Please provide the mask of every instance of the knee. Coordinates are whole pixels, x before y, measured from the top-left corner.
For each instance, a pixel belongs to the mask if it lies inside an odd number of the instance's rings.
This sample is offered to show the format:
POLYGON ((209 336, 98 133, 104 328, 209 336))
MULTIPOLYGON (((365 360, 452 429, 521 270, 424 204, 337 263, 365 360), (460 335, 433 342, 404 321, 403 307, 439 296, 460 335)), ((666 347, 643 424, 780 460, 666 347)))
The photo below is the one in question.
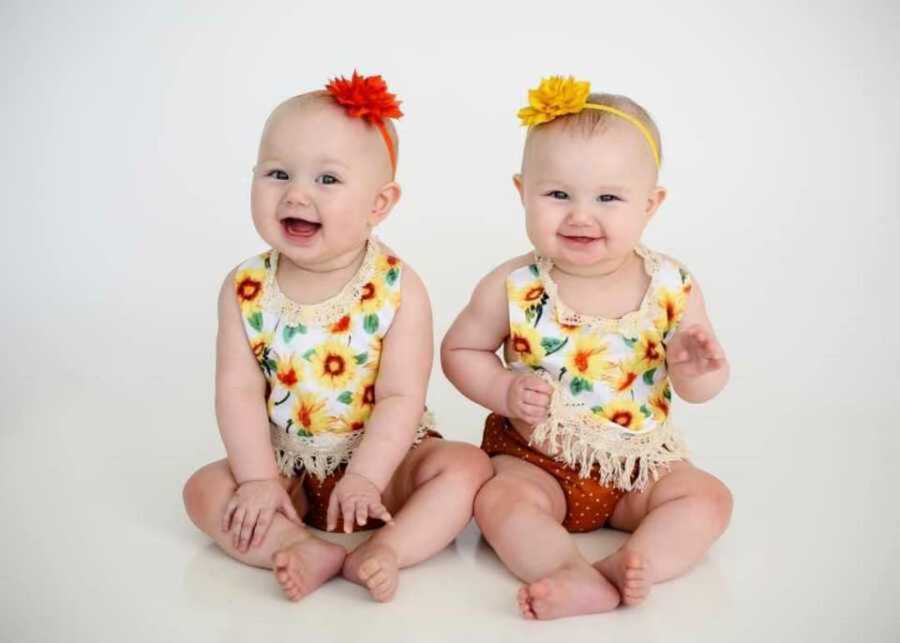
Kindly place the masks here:
POLYGON ((733 497, 731 491, 720 480, 710 475, 695 495, 696 499, 701 502, 710 521, 718 533, 724 532, 730 522, 733 509, 733 497))
POLYGON ((451 476, 474 493, 493 475, 493 469, 489 458, 483 450, 470 444, 462 443, 457 443, 448 446, 435 454, 434 458, 426 458, 416 470, 414 476, 414 483, 417 487, 438 475, 451 476))
POLYGON ((182 495, 186 513, 198 528, 204 531, 204 525, 208 522, 208 518, 215 510, 214 506, 220 499, 221 494, 216 492, 221 490, 215 489, 215 476, 207 466, 200 469, 192 474, 183 487, 182 495))
POLYGON ((550 512, 552 508, 546 496, 538 489, 522 480, 511 479, 504 476, 498 475, 489 480, 476 495, 474 505, 474 517, 480 528, 484 531, 497 521, 502 521, 506 515, 524 507, 536 508, 543 512, 550 512))

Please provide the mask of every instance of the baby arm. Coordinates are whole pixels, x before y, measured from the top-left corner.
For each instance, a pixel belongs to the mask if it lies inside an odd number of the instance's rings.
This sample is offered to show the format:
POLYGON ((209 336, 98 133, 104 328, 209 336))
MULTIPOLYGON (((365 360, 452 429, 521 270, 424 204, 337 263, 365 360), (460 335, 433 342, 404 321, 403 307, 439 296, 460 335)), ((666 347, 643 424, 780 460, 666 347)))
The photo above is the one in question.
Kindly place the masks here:
POLYGON ((696 403, 707 401, 717 395, 725 386, 729 378, 730 370, 727 359, 721 346, 717 340, 706 312, 703 296, 698 283, 695 279, 687 301, 685 313, 675 334, 669 341, 667 347, 667 367, 674 391, 685 401, 696 403))
POLYGON ((364 525, 370 515, 389 522, 393 519, 381 502, 381 494, 389 482, 396 468, 408 453, 425 408, 427 387, 433 360, 433 335, 431 305, 421 278, 406 264, 401 282, 401 304, 388 331, 383 340, 378 374, 375 383, 375 404, 371 415, 366 422, 365 433, 348 466, 345 474, 335 487, 330 499, 327 515, 327 530, 335 529, 339 514, 343 519, 344 531, 350 533, 355 519, 358 525, 364 525))
POLYGON ((469 302, 451 326, 442 343, 441 351, 442 367, 447 377, 466 397, 496 413, 508 417, 522 419, 530 425, 537 424, 546 417, 552 387, 535 375, 514 373, 505 368, 496 352, 509 336, 509 318, 506 290, 506 276, 513 270, 528 263, 531 256, 527 255, 501 265, 489 274, 477 285, 469 302))
POLYGON ((251 351, 244 331, 231 273, 226 278, 219 295, 218 310, 219 321, 216 352, 216 386, 215 405, 219 429, 228 456, 229 466, 238 486, 222 517, 222 530, 233 533, 234 547, 245 552, 251 544, 258 547, 262 542, 277 510, 296 523, 301 522, 286 491, 277 479, 278 473, 270 441, 265 399, 266 383, 251 351))

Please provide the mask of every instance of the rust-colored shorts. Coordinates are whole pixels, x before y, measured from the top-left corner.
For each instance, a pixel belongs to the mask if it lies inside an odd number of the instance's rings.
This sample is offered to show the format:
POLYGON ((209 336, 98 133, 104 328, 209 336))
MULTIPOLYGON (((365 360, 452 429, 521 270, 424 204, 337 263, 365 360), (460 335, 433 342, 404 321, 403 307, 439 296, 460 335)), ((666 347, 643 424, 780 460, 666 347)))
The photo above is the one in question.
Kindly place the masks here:
MULTIPOLYGON (((307 501, 308 508, 307 512, 303 517, 304 524, 325 531, 327 527, 327 510, 331 495, 336 484, 344 476, 347 465, 342 465, 333 472, 320 481, 316 476, 300 471, 298 476, 294 478, 289 488, 291 495, 295 493, 297 486, 301 485, 307 501)), ((363 526, 353 525, 354 532, 375 529, 384 525, 383 521, 371 517, 363 526)), ((429 438, 442 438, 441 434, 435 431, 429 430, 423 440, 429 438)), ((336 531, 343 531, 343 518, 338 516, 336 531)), ((421 442, 412 446, 410 450, 415 449, 421 442)))
POLYGON ((586 478, 579 477, 578 471, 543 454, 529 446, 527 442, 505 417, 491 413, 486 420, 481 448, 490 456, 509 455, 526 461, 549 473, 556 479, 563 491, 567 505, 566 513, 562 525, 570 532, 588 532, 602 527, 614 510, 617 503, 626 492, 600 483, 597 469, 591 472, 591 476, 586 478))

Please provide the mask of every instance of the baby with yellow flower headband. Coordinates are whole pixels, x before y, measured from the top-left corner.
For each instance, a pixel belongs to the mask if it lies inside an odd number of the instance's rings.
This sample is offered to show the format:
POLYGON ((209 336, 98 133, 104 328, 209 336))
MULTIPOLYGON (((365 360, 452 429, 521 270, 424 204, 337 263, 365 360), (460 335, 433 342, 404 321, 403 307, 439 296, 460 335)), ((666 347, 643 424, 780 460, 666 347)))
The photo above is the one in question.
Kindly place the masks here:
POLYGON ((528 93, 529 105, 518 112, 527 130, 521 170, 513 179, 525 210, 526 231, 535 250, 505 262, 483 278, 442 342, 442 363, 447 377, 470 399, 490 409, 481 446, 492 458, 496 475, 477 493, 474 516, 486 539, 511 571, 524 582, 517 596, 523 617, 545 619, 605 611, 642 602, 653 584, 685 573, 724 531, 731 515, 731 494, 719 480, 688 462, 685 444, 671 419, 672 390, 689 402, 704 402, 720 392, 728 380, 729 366, 706 313, 699 283, 680 263, 641 244, 641 235, 667 194, 656 182, 662 157, 659 131, 647 112, 628 97, 591 93, 588 82, 553 76, 528 93), (591 531, 606 525, 632 533, 621 549, 594 564, 584 558, 568 533, 591 531))
POLYGON ((324 90, 305 93, 282 102, 270 115, 263 130, 251 191, 251 213, 256 230, 270 249, 241 263, 226 276, 220 292, 216 377, 216 408, 219 427, 228 457, 197 470, 183 488, 189 517, 230 556, 246 564, 272 569, 289 600, 299 600, 338 574, 366 588, 376 601, 390 601, 398 586, 398 569, 423 561, 445 547, 470 521, 475 492, 492 473, 488 457, 473 445, 442 440, 424 403, 434 353, 429 295, 411 267, 373 236, 373 229, 387 217, 401 194, 396 175, 399 138, 391 120, 403 115, 380 75, 332 80, 324 90), (312 529, 352 531, 387 524, 348 555, 344 548, 317 537, 312 529))

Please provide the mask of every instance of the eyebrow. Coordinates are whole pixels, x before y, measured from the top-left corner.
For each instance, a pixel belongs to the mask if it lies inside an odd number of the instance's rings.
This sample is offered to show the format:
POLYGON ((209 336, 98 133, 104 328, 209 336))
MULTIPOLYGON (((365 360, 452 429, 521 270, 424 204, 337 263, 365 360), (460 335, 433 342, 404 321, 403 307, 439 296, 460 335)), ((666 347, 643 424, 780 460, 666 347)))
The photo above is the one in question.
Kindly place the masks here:
MULTIPOLYGON (((315 159, 314 163, 324 165, 338 166, 344 169, 349 169, 348 165, 339 159, 331 157, 323 157, 315 159)), ((282 166, 287 164, 278 157, 275 156, 263 159, 259 163, 259 165, 278 165, 282 166)))
MULTIPOLYGON (((613 185, 600 185, 593 188, 596 191, 605 191, 626 192, 629 190, 625 186, 617 185, 613 185)), ((551 178, 549 179, 542 179, 536 182, 536 186, 542 187, 546 184, 568 186, 569 184, 565 181, 551 178)))

